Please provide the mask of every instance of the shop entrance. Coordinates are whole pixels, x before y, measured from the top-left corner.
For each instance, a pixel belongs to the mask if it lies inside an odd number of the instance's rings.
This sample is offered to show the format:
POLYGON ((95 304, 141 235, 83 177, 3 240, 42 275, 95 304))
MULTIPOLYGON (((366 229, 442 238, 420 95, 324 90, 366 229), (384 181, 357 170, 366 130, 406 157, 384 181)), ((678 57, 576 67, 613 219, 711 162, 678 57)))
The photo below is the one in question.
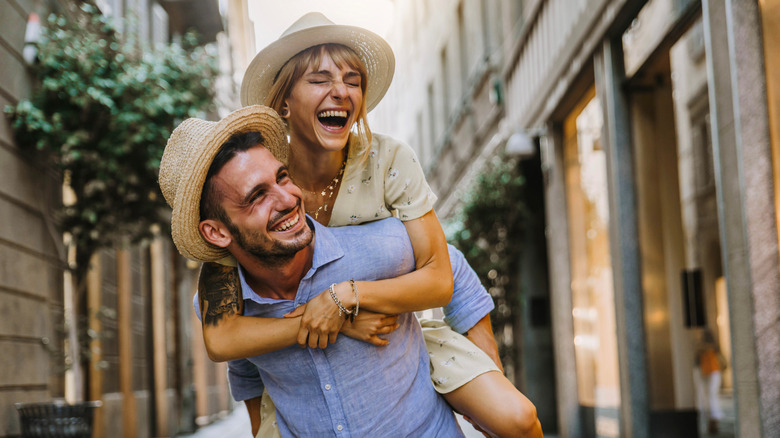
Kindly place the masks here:
POLYGON ((668 19, 675 16, 671 1, 650 1, 623 36, 633 146, 643 290, 651 422, 658 436, 689 436, 713 434, 725 437, 734 435, 732 384, 726 358, 730 357, 729 318, 719 232, 712 148, 710 136, 707 76, 701 18, 693 17, 669 27, 668 19), (715 348, 715 365, 700 354, 711 346, 715 348))

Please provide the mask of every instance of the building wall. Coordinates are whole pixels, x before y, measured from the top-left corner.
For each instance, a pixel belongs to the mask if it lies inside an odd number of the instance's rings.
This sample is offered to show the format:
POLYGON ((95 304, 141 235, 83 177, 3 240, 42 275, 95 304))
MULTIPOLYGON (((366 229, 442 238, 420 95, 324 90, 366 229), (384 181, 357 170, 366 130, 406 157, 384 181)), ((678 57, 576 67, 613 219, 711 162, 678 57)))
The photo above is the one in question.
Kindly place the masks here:
POLYGON ((777 155, 775 118, 777 62, 770 49, 776 36, 777 9, 770 1, 620 0, 539 0, 518 2, 484 1, 478 7, 468 2, 396 1, 396 24, 390 38, 399 60, 393 87, 377 111, 375 126, 387 126, 415 147, 440 198, 436 211, 444 218, 453 213, 486 160, 502 149, 510 134, 520 131, 541 137, 541 165, 545 182, 547 229, 560 432, 562 436, 693 436, 696 427, 690 350, 704 326, 718 331, 725 352, 732 348, 733 382, 727 377, 724 384, 734 386, 738 436, 776 436, 778 428, 778 404, 768 402, 779 394, 777 316, 780 312, 777 225, 777 155), (578 391, 584 377, 574 365, 577 321, 573 321, 573 272, 581 263, 568 236, 575 213, 567 204, 567 167, 574 158, 564 156, 563 124, 593 88, 603 111, 604 125, 600 145, 607 159, 601 177, 608 179, 609 239, 618 353, 620 407, 616 417, 599 416, 600 407, 583 404, 578 391), (681 273, 701 270, 705 325, 686 326, 681 273), (483 19, 494 25, 490 33, 475 31, 483 19), (463 70, 458 61, 462 49, 467 61, 463 70), (496 100, 495 78, 504 90, 496 100), (470 14, 460 23, 459 9, 470 14))
MULTIPOLYGON (((396 55, 396 70, 393 82, 386 96, 371 116, 371 127, 378 132, 389 132, 412 146, 416 151, 427 174, 428 180, 440 198, 440 204, 447 198, 450 184, 458 179, 481 144, 490 138, 503 108, 490 102, 491 79, 497 68, 501 55, 500 51, 494 53, 499 41, 500 26, 486 26, 486 20, 492 20, 499 15, 497 0, 482 1, 466 0, 455 2, 440 0, 411 1, 407 0, 394 3, 394 24, 387 38, 396 55)), ((439 214, 446 217, 447 212, 437 207, 439 214)))
MULTIPOLYGON (((174 436, 215 420, 234 406, 228 395, 225 365, 212 363, 206 356, 193 314, 192 301, 199 265, 185 262, 165 235, 145 244, 101 251, 91 265, 87 289, 90 327, 100 333, 100 340, 92 343, 93 358, 88 370, 66 371, 61 355, 65 331, 64 316, 72 307, 67 297, 73 293, 66 271, 66 257, 62 237, 57 230, 54 215, 64 196, 59 173, 44 166, 15 143, 7 118, 0 118, 0 347, 6 352, 0 362, 0 436, 19 436, 18 416, 13 404, 19 402, 48 402, 62 397, 72 402, 84 399, 102 400, 95 421, 95 436, 114 437, 174 436)), ((220 89, 220 102, 235 102, 235 84, 229 84, 237 66, 251 55, 243 45, 232 47, 223 27, 216 0, 191 1, 190 7, 201 12, 168 16, 184 10, 165 1, 110 0, 98 3, 104 12, 116 17, 132 15, 140 19, 123 31, 136 33, 140 41, 151 43, 169 42, 173 30, 204 26, 205 34, 222 41, 218 48, 220 59, 234 60, 220 66, 227 81, 220 89)), ((37 12, 44 20, 51 8, 58 7, 56 0, 0 0, 0 103, 0 107, 16 104, 31 93, 31 84, 22 56, 26 23, 30 13, 37 12)), ((231 1, 231 9, 235 21, 248 24, 245 1, 231 1)), ((234 31, 246 33, 236 41, 252 41, 250 25, 234 31)))
MULTIPOLYGON (((508 0, 421 0, 394 1, 394 20, 387 37, 396 57, 396 72, 388 93, 370 116, 371 128, 376 132, 388 132, 410 144, 417 152, 429 183, 440 198, 435 207, 438 216, 445 222, 455 216, 467 195, 475 174, 507 135, 500 125, 505 111, 506 95, 503 78, 506 59, 515 49, 526 22, 540 2, 508 0)), ((527 234, 532 237, 516 244, 523 247, 524 258, 516 262, 517 272, 512 273, 511 293, 522 290, 524 307, 515 311, 513 324, 496 329, 497 339, 518 346, 515 360, 504 364, 508 377, 535 402, 545 431, 551 432, 556 429, 555 398, 550 388, 554 386, 552 342, 549 320, 549 299, 544 241, 533 238, 543 236, 544 222, 541 171, 529 163, 524 171, 529 179, 528 186, 540 196, 529 195, 529 206, 538 213, 528 224, 527 234), (531 318, 533 312, 541 313, 538 318, 531 318)))
MULTIPOLYGON (((20 433, 14 402, 32 402, 64 395, 61 373, 48 350, 58 345, 63 322, 63 283, 64 255, 60 236, 54 230, 53 207, 59 203, 60 195, 58 177, 54 171, 39 164, 33 157, 19 149, 16 145, 7 119, 3 116, 0 121, 0 349, 4 351, 0 364, 0 436, 8 436, 20 433)), ((30 0, 3 0, 0 4, 0 80, 0 107, 15 104, 30 93, 30 83, 22 56, 26 23, 30 13, 35 12, 45 17, 47 2, 30 0)))

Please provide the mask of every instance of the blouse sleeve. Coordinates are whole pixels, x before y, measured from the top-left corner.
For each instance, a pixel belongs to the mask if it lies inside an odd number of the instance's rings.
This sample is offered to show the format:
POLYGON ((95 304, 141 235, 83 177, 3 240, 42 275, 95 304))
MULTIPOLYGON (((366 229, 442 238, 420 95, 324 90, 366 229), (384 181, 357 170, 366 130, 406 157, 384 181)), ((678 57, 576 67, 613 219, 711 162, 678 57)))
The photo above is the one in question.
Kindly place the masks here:
POLYGON ((437 198, 426 181, 422 168, 414 151, 407 145, 394 139, 384 138, 393 145, 383 145, 383 150, 389 153, 387 165, 384 176, 384 186, 385 202, 389 210, 395 210, 399 219, 403 221, 417 219, 432 210, 437 198))

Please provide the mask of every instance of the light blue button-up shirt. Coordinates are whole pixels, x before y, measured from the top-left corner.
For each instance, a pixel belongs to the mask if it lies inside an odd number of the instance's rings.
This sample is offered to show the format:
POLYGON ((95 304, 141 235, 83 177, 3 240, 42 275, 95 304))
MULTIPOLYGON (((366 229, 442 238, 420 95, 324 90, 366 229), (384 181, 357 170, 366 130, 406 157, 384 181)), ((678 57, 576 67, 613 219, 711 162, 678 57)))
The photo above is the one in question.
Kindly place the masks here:
MULTIPOLYGON (((408 312, 399 318, 400 328, 386 338, 391 341, 387 347, 378 347, 341 335, 337 342, 323 350, 293 347, 243 360, 229 362, 229 377, 234 398, 242 400, 260 396, 265 384, 277 408, 277 419, 282 436, 427 436, 456 437, 462 435, 449 408, 432 387, 427 353, 416 318, 408 312)), ((301 281, 295 300, 278 300, 259 297, 248 285, 240 271, 246 316, 279 317, 315 297, 333 283, 350 279, 373 280, 398 276, 414 269, 414 258, 408 236, 401 222, 394 218, 369 224, 328 229, 311 220, 316 236, 312 267, 301 281)), ((456 286, 453 300, 445 309, 448 322, 462 333, 493 309, 493 302, 459 252, 450 247, 456 286)))
MULTIPOLYGON (((321 437, 329 436, 348 437, 458 437, 462 434, 449 407, 433 389, 430 379, 429 361, 420 326, 413 314, 406 313, 399 316, 399 328, 387 337, 390 345, 379 347, 341 335, 336 342, 323 350, 293 346, 274 352, 229 363, 229 375, 234 394, 239 387, 252 387, 255 380, 261 378, 276 405, 278 425, 282 436, 321 437)), ((241 272, 241 282, 245 303, 245 316, 280 317, 312 299, 328 288, 330 284, 348 280, 374 280, 399 276, 414 269, 415 263, 409 239, 404 226, 395 218, 355 227, 326 228, 313 221, 315 232, 315 245, 312 266, 301 281, 294 301, 261 298, 246 283, 241 272)))

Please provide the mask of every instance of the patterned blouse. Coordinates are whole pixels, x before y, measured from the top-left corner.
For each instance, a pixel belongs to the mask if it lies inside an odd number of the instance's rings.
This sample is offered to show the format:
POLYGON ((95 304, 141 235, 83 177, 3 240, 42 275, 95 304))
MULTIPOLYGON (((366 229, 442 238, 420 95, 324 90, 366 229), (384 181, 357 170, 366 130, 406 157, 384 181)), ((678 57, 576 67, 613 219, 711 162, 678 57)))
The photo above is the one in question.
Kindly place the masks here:
POLYGON ((358 224, 394 216, 403 221, 417 219, 432 210, 437 198, 428 185, 416 155, 410 146, 393 138, 375 133, 372 137, 371 147, 368 157, 364 158, 363 151, 358 148, 350 148, 343 180, 333 207, 333 211, 328 226, 340 226, 358 224))

